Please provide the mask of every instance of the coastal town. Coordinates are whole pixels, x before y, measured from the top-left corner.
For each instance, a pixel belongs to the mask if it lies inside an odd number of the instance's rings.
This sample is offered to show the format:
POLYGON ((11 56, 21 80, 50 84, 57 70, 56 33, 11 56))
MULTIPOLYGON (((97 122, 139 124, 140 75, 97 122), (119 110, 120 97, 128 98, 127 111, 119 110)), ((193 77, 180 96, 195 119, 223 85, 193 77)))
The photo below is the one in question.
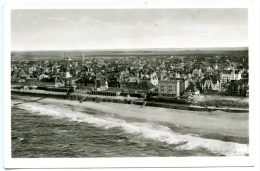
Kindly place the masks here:
POLYGON ((216 95, 225 97, 229 96, 236 97, 248 97, 249 93, 248 76, 249 78, 248 60, 248 56, 244 55, 230 56, 225 55, 221 56, 164 56, 130 56, 118 58, 95 57, 85 56, 83 53, 80 60, 74 60, 72 56, 68 56, 64 53, 64 59, 59 61, 47 60, 30 61, 24 60, 12 60, 11 65, 11 81, 12 89, 33 90, 64 92, 68 94, 73 92, 82 95, 86 94, 104 96, 120 96, 133 97, 145 99, 153 98, 153 101, 174 102, 179 99, 191 102, 194 97, 202 95, 209 95, 213 97, 216 95))
MULTIPOLYGON (((145 6, 132 7, 128 2, 125 9, 119 4, 111 8, 79 6, 63 9, 58 6, 47 8, 10 8, 10 12, 6 15, 10 22, 5 28, 12 35, 4 37, 11 39, 3 43, 10 46, 4 52, 4 74, 5 81, 4 90, 4 125, 9 128, 5 134, 8 143, 5 151, 11 166, 21 158, 24 162, 28 159, 53 159, 54 168, 66 168, 66 164, 73 164, 70 168, 80 168, 77 162, 57 164, 56 159, 85 159, 81 164, 89 163, 90 168, 107 167, 105 163, 110 163, 110 159, 115 159, 116 165, 110 164, 111 168, 117 165, 121 167, 135 167, 135 161, 143 167, 164 167, 172 164, 177 167, 245 166, 238 159, 233 160, 235 156, 247 161, 254 153, 251 134, 256 124, 252 124, 256 116, 256 91, 254 87, 256 63, 257 53, 254 53, 253 40, 249 33, 252 12, 245 7, 232 7, 228 5, 210 8, 196 6, 180 6, 179 2, 170 7, 168 3, 161 7, 160 3, 148 4, 142 2, 145 6), (84 162, 90 159, 98 159, 102 158, 102 162, 84 162), (142 163, 142 158, 152 160, 142 163), (194 162, 190 162, 190 157, 195 157, 194 162), (164 156, 165 161, 158 158, 164 156), (249 67, 251 77, 249 82, 249 67), (137 159, 129 162, 133 158, 137 159), (210 160, 214 161, 214 166, 210 160)), ((43 164, 28 160, 28 164, 36 166, 43 164)), ((52 168, 48 161, 44 166, 52 168)), ((17 164, 15 168, 24 168, 17 164)))

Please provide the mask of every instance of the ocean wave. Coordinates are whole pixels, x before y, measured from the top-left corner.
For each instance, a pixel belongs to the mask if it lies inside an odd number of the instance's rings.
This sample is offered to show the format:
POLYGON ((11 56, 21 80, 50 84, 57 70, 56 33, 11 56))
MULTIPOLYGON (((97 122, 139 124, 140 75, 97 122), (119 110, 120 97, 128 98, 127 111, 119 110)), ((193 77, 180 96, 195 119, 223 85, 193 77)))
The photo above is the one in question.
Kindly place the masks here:
POLYGON ((51 116, 55 118, 65 118, 72 121, 80 122, 84 122, 95 125, 96 127, 100 127, 106 129, 118 128, 122 129, 125 133, 132 134, 142 139, 148 139, 156 141, 164 142, 168 144, 176 144, 176 149, 179 150, 197 150, 195 149, 203 148, 219 155, 234 156, 248 155, 248 145, 231 142, 226 142, 219 140, 208 139, 202 138, 193 134, 180 134, 172 131, 169 127, 157 124, 149 123, 145 123, 137 122, 129 123, 122 119, 114 118, 110 115, 98 116, 72 110, 68 107, 62 107, 51 105, 45 105, 38 103, 25 103, 17 106, 21 109, 29 111, 33 113, 37 113, 43 115, 47 115, 51 116))

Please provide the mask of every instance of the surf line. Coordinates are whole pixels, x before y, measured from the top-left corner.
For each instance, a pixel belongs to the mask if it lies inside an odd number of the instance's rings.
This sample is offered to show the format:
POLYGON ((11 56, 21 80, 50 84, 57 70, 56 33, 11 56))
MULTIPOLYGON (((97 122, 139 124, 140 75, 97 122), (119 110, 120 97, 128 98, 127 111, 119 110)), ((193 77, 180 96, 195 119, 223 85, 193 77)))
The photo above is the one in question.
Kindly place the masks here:
POLYGON ((18 103, 13 104, 13 105, 17 105, 22 104, 29 102, 35 102, 40 100, 45 99, 45 98, 46 97, 42 98, 30 101, 26 101, 18 103))

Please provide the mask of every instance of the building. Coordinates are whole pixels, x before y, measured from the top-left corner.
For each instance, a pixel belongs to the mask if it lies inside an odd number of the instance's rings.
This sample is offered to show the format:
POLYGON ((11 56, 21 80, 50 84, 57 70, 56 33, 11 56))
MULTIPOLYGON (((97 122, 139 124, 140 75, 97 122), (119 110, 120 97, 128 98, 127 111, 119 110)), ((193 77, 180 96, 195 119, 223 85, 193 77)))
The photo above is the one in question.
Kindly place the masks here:
POLYGON ((150 74, 150 80, 149 80, 153 85, 157 86, 158 84, 158 80, 159 82, 156 72, 154 72, 150 74))
POLYGON ((228 88, 228 95, 237 96, 248 96, 249 89, 247 81, 243 80, 233 80, 229 83, 228 88))
POLYGON ((201 77, 202 76, 202 72, 201 69, 199 69, 195 68, 192 72, 192 76, 196 76, 201 77))
POLYGON ((223 70, 221 74, 220 72, 220 82, 222 83, 226 83, 232 80, 240 80, 242 76, 241 71, 237 70, 223 70))
POLYGON ((68 55, 65 59, 64 57, 64 61, 71 61, 71 59, 68 55))
POLYGON ((36 71, 36 68, 32 66, 33 67, 29 67, 28 70, 30 75, 33 75, 33 72, 36 71))
POLYGON ((76 84, 76 88, 82 90, 86 90, 87 88, 88 82, 87 78, 82 78, 80 79, 75 82, 76 84))
POLYGON ((79 65, 71 69, 71 75, 76 76, 80 75, 80 74, 82 70, 82 66, 79 66, 79 65))
POLYGON ((178 80, 160 80, 158 84, 158 96, 175 97, 179 97, 180 95, 180 81, 178 80))
POLYGON ((125 79, 124 78, 125 82, 131 82, 135 83, 136 81, 139 82, 140 82, 140 78, 138 77, 129 77, 125 79))
POLYGON ((118 87, 119 86, 119 82, 117 78, 113 76, 109 78, 108 81, 108 86, 111 87, 118 87))
POLYGON ((207 70, 206 68, 205 75, 213 75, 214 73, 214 69, 210 68, 208 68, 207 70))
POLYGON ((70 77, 66 78, 63 78, 63 79, 65 82, 65 86, 70 87, 75 87, 76 89, 76 81, 80 79, 81 78, 75 77, 70 77))
POLYGON ((130 69, 131 70, 136 69, 140 69, 138 70, 143 69, 143 65, 139 64, 131 64, 129 65, 130 69))
POLYGON ((131 82, 127 83, 124 87, 124 91, 136 93, 145 93, 154 92, 156 87, 156 85, 155 87, 152 83, 148 82, 139 82, 141 83, 135 82, 131 82))
POLYGON ((67 69, 63 69, 63 72, 60 72, 60 76, 63 78, 68 78, 72 77, 71 72, 69 68, 65 68, 67 69))
POLYGON ((219 91, 221 90, 221 86, 219 78, 216 76, 211 75, 204 77, 201 82, 201 85, 202 91, 210 90, 214 90, 219 91))
POLYGON ((103 90, 107 90, 108 88, 108 83, 106 79, 98 79, 98 77, 95 81, 95 87, 97 91, 103 90))
POLYGON ((100 66, 106 65, 105 64, 105 63, 103 59, 98 59, 97 61, 97 65, 100 66))
POLYGON ((45 87, 49 86, 54 87, 59 87, 64 86, 65 83, 64 80, 63 80, 59 77, 50 77, 46 78, 41 78, 43 79, 39 80, 38 85, 41 86, 47 86, 45 87))
POLYGON ((175 79, 180 81, 180 95, 184 94, 184 92, 188 86, 189 84, 189 83, 188 79, 187 79, 183 77, 179 78, 177 78, 175 79))
POLYGON ((17 78, 26 79, 30 78, 30 76, 29 72, 28 72, 22 68, 18 69, 14 69, 11 73, 11 75, 13 79, 17 78))
POLYGON ((184 96, 199 95, 200 93, 200 92, 197 88, 192 82, 185 90, 183 94, 184 96))

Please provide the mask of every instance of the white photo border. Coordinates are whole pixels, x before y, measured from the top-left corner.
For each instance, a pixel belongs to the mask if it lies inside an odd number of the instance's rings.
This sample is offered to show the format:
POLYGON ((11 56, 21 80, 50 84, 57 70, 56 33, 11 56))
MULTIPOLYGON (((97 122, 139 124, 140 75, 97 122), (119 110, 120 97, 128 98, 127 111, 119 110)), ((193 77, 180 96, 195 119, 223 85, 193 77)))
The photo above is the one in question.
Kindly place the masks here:
POLYGON ((131 2, 76 2, 72 1, 64 2, 32 2, 8 2, 4 3, 4 23, 3 27, 4 31, 4 59, 3 57, 4 65, 4 95, 4 167, 7 168, 101 168, 112 168, 119 167, 123 168, 128 167, 156 167, 227 167, 234 166, 238 167, 243 166, 254 166, 256 159, 256 146, 260 146, 255 141, 256 136, 259 136, 258 127, 259 121, 259 96, 254 96, 254 92, 259 92, 258 88, 259 82, 259 56, 256 56, 256 47, 260 47, 256 45, 254 25, 256 20, 254 11, 256 8, 253 1, 161 1, 131 2), (163 8, 167 9, 174 8, 248 8, 249 48, 250 87, 249 132, 249 156, 239 157, 158 157, 132 158, 128 157, 122 158, 29 158, 11 158, 11 113, 10 68, 11 55, 10 11, 13 9, 154 9, 163 8))

